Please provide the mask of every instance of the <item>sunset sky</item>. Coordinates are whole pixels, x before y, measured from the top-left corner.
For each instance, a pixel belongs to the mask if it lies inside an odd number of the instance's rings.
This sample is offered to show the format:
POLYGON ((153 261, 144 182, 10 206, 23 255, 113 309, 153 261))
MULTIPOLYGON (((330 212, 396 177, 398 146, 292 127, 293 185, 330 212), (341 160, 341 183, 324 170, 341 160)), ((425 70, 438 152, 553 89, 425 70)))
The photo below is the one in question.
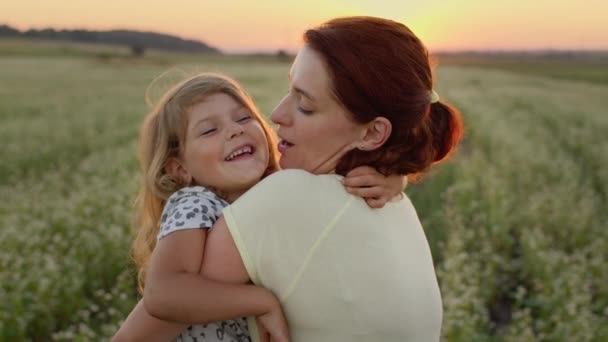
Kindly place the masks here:
POLYGON ((569 1, 559 0, 513 0, 509 1, 487 0, 406 0, 394 1, 372 0, 303 0, 299 1, 273 0, 264 1, 226 0, 157 0, 137 1, 115 0, 8 0, 0 2, 0 24, 7 24, 22 30, 47 27, 71 29, 81 28, 102 30, 119 28, 161 32, 203 41, 228 52, 265 51, 280 49, 296 50, 300 43, 300 36, 305 29, 337 16, 364 15, 386 17, 406 24, 434 51, 454 50, 515 49, 608 49, 608 1, 602 0, 569 1))

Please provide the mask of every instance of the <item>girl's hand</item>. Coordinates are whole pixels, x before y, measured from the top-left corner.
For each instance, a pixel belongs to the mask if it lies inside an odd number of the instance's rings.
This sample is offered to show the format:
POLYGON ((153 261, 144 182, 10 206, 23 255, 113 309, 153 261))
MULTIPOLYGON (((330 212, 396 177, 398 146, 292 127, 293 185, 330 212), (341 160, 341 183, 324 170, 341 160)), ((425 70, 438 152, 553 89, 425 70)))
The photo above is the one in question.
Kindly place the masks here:
POLYGON ((256 316, 257 330, 258 328, 259 337, 259 341, 262 342, 270 342, 270 335, 268 331, 266 330, 258 318, 256 316))
POLYGON ((350 171, 342 181, 347 191, 352 194, 364 198, 370 208, 381 208, 390 200, 401 193, 407 184, 407 176, 401 175, 395 175, 385 176, 369 166, 360 166, 350 171))
POLYGON ((276 299, 267 313, 256 317, 261 342, 289 342, 288 326, 280 305, 276 299))

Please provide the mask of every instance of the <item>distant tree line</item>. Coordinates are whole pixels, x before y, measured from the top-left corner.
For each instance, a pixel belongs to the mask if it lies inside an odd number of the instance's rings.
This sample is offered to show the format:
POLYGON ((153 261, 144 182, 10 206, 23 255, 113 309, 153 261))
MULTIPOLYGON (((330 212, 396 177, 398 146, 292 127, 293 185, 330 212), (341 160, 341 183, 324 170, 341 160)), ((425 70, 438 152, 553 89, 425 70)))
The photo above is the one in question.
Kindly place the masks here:
POLYGON ((439 52, 433 53, 433 56, 445 61, 455 61, 480 62, 484 61, 499 62, 513 62, 558 61, 576 61, 601 62, 608 63, 608 50, 558 50, 545 49, 541 50, 515 50, 493 51, 491 50, 447 52, 439 52))
POLYGON ((0 25, 0 38, 7 37, 33 39, 58 40, 66 40, 87 43, 94 43, 129 46, 132 50, 137 50, 142 52, 146 49, 150 48, 163 50, 189 52, 218 53, 222 52, 218 49, 199 41, 183 39, 175 36, 152 32, 146 32, 127 30, 93 31, 87 30, 56 30, 52 28, 48 28, 39 30, 35 29, 31 29, 26 31, 21 31, 7 25, 0 25))

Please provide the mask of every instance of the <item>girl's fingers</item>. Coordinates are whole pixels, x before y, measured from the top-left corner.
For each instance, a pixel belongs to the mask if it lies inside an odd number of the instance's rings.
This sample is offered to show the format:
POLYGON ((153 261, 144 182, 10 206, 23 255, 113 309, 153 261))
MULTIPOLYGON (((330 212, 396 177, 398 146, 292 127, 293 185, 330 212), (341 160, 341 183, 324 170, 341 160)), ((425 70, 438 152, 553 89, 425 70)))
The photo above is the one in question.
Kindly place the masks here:
POLYGON ((289 342, 289 338, 287 336, 283 336, 284 335, 280 336, 273 336, 272 338, 272 342, 289 342))
POLYGON ((260 320, 256 318, 256 320, 258 331, 260 338, 260 342, 270 342, 270 335, 268 331, 263 324, 261 324, 260 320))
POLYGON ((384 176, 374 175, 362 175, 349 177, 344 178, 343 183, 345 186, 354 187, 364 187, 375 186, 379 185, 383 183, 381 177, 384 176))
POLYGON ((384 197, 379 197, 381 198, 366 198, 366 202, 369 207, 372 208, 383 208, 387 201, 384 197))
POLYGON ((358 176, 364 175, 377 173, 377 172, 374 168, 366 166, 360 166, 356 168, 355 168, 349 172, 345 177, 358 176))
POLYGON ((346 187, 346 190, 350 193, 356 196, 366 198, 364 199, 379 197, 383 195, 384 193, 381 187, 346 187))

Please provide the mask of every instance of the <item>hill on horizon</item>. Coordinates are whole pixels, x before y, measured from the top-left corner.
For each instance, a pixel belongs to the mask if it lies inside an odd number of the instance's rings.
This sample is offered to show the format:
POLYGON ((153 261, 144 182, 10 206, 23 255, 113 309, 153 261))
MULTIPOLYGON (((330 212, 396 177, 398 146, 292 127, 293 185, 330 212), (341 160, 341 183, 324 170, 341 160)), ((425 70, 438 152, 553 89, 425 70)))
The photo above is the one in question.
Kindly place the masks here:
POLYGON ((171 51, 206 53, 221 54, 222 52, 217 48, 200 41, 183 39, 176 36, 161 33, 119 29, 104 31, 86 30, 82 29, 72 30, 57 30, 53 28, 37 29, 30 29, 25 31, 21 31, 8 25, 0 25, 0 38, 17 38, 34 39, 57 40, 63 40, 87 43, 119 45, 146 49, 150 48, 171 51))

